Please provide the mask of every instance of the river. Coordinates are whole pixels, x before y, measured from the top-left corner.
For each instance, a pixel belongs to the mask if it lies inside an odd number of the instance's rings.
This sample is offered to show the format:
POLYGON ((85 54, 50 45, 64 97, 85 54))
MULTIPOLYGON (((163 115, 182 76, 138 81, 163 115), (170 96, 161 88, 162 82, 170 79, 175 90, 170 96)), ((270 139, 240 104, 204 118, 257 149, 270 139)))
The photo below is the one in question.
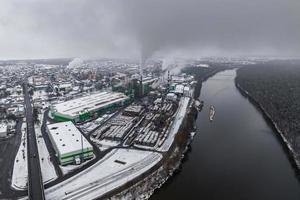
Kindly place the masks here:
POLYGON ((244 97, 239 92, 235 87, 234 80, 236 74, 236 70, 229 70, 220 72, 203 83, 200 99, 204 101, 204 107, 197 119, 197 133, 192 144, 192 151, 188 153, 180 173, 169 179, 162 188, 158 189, 150 200, 181 200, 185 199, 190 200, 300 200, 300 185, 290 162, 280 142, 259 111, 244 97), (214 105, 216 112, 213 122, 208 121, 209 105, 214 105))

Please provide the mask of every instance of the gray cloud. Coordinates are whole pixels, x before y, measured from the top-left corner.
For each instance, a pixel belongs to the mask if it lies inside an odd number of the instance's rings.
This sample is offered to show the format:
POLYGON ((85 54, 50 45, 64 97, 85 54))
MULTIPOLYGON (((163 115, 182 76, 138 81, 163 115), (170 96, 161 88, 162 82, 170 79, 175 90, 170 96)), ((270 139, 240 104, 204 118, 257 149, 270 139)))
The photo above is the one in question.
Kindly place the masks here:
POLYGON ((124 23, 128 22, 134 34, 136 34, 141 45, 143 53, 147 56, 160 49, 172 49, 176 48, 205 50, 216 51, 217 53, 232 54, 282 54, 286 55, 295 53, 299 55, 300 45, 299 46, 300 38, 300 4, 298 0, 290 0, 286 1, 276 0, 253 0, 249 1, 241 0, 208 0, 162 1, 158 0, 146 1, 137 1, 124 2, 124 15, 127 16, 124 23))
POLYGON ((99 57, 111 56, 116 57, 136 57, 141 56, 145 59, 154 55, 163 55, 180 52, 193 56, 224 56, 253 55, 298 56, 300 52, 300 0, 294 0, 183 0, 102 0, 56 0, 13 0, 4 2, 0 1, 0 51, 0 58, 11 57, 62 57, 66 56, 99 57))

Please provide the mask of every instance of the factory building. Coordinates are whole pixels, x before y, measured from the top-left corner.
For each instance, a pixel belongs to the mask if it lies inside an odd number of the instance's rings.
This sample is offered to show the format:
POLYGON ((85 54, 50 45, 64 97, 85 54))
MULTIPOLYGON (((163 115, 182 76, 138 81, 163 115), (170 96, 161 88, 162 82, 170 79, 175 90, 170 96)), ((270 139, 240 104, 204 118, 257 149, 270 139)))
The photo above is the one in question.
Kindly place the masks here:
POLYGON ((184 85, 179 84, 177 85, 176 85, 174 93, 180 95, 182 95, 184 92, 184 85))
POLYGON ((61 165, 76 164, 80 164, 83 160, 91 159, 94 155, 92 146, 75 126, 72 122, 60 122, 62 123, 51 124, 47 126, 47 130, 52 144, 55 150, 57 158, 58 158, 61 165))
POLYGON ((153 84, 157 82, 159 80, 156 78, 146 77, 141 80, 135 79, 133 79, 133 84, 134 96, 135 98, 139 98, 143 97, 143 96, 148 94, 152 89, 153 84))
POLYGON ((76 123, 85 121, 90 119, 96 115, 100 115, 110 110, 115 109, 119 107, 127 104, 130 102, 130 98, 123 93, 113 92, 101 92, 85 96, 67 101, 53 105, 51 109, 51 115, 55 121, 61 122, 68 121, 72 121, 76 123))

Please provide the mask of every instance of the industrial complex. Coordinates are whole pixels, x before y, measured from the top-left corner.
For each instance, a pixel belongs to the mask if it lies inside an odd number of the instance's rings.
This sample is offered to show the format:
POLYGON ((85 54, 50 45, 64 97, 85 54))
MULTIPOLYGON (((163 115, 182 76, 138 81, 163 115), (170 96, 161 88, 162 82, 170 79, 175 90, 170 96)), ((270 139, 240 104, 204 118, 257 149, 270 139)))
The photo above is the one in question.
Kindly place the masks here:
MULTIPOLYGON (((165 157, 174 151, 172 146, 194 104, 193 94, 195 87, 194 77, 187 74, 179 74, 175 75, 161 69, 162 62, 156 61, 144 66, 142 72, 140 63, 129 63, 105 61, 95 61, 88 63, 82 63, 75 68, 68 65, 42 65, 38 64, 28 67, 21 65, 18 69, 26 72, 24 80, 20 78, 18 82, 11 86, 11 95, 18 96, 17 101, 10 101, 9 91, 2 86, 1 94, 6 97, 1 99, 2 107, 5 111, 0 122, 0 137, 5 139, 14 134, 13 128, 17 128, 22 141, 18 147, 14 162, 13 173, 10 184, 12 189, 21 191, 33 189, 32 180, 28 178, 29 171, 34 180, 39 180, 39 199, 56 199, 79 199, 100 198, 119 188, 135 182, 141 177, 161 167, 164 162, 169 158, 165 157), (35 174, 33 170, 37 170, 41 173, 35 174), (21 169, 28 169, 28 173, 21 169), (22 87, 18 84, 22 82, 22 87), (36 144, 31 142, 36 140, 36 144), (14 123, 17 119, 18 124, 14 123)), ((11 82, 9 77, 4 84, 11 82)), ((29 195, 36 195, 32 191, 29 195)))

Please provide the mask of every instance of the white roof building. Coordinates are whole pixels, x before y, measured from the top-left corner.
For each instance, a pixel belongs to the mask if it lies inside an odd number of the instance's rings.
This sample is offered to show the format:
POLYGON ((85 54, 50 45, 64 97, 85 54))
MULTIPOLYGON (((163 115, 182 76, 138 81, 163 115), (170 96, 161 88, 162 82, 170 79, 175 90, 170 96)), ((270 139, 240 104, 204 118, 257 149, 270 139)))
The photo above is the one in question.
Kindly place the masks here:
POLYGON ((176 85, 175 89, 175 93, 178 94, 183 94, 184 90, 184 85, 178 84, 180 85, 176 85))
POLYGON ((182 76, 172 76, 172 81, 176 83, 184 83, 185 82, 185 78, 182 76))
POLYGON ((168 100, 175 101, 177 100, 177 95, 173 93, 168 93, 166 96, 167 101, 168 100))
POLYGON ((183 90, 183 92, 185 96, 189 96, 190 94, 190 87, 186 86, 185 86, 183 90))
POLYGON ((78 118, 80 114, 88 112, 92 113, 108 107, 114 104, 122 104, 127 100, 130 98, 122 93, 114 92, 99 92, 101 93, 97 93, 85 96, 67 101, 53 105, 52 112, 59 115, 63 116, 66 118, 73 119, 78 118))
POLYGON ((60 122, 62 123, 58 123, 47 125, 48 132, 52 143, 56 152, 57 156, 59 159, 61 164, 63 165, 73 163, 75 162, 76 158, 81 158, 79 157, 84 156, 85 159, 93 157, 93 148, 92 146, 75 126, 72 122, 60 122))

